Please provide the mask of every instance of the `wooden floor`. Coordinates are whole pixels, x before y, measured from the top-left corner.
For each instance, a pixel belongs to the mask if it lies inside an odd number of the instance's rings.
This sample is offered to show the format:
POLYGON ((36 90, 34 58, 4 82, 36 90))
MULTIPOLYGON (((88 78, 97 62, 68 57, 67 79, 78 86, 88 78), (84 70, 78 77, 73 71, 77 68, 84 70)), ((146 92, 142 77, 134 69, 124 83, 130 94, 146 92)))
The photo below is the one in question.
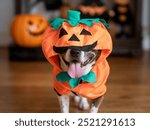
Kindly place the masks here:
MULTIPOLYGON (((6 49, 0 49, 0 112, 55 112, 59 112, 59 106, 57 100, 57 98, 52 86, 52 77, 51 73, 52 69, 50 65, 46 62, 12 62, 8 61, 8 54, 6 49)), ((100 111, 103 112, 150 112, 150 53, 145 53, 142 58, 111 57, 108 59, 111 67, 111 73, 107 83, 108 89, 105 99, 101 107, 100 111)), ((76 108, 72 103, 70 107, 70 112, 83 112, 76 108)))

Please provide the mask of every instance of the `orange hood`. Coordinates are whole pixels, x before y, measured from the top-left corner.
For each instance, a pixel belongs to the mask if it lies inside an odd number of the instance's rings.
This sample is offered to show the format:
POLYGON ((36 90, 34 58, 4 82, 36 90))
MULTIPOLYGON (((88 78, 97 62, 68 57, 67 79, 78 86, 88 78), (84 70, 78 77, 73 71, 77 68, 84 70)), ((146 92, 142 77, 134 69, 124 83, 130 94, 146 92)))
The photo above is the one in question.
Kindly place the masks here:
MULTIPOLYGON (((43 51, 47 59, 53 66, 57 66, 59 68, 58 64, 56 63, 55 56, 57 56, 59 54, 55 52, 53 48, 56 47, 68 47, 73 46, 82 47, 90 45, 92 46, 92 44, 96 43, 96 46, 93 48, 91 49, 101 50, 101 54, 100 58, 101 60, 104 59, 111 53, 112 49, 112 40, 110 35, 105 26, 102 22, 93 22, 92 20, 92 25, 91 27, 83 23, 79 23, 79 24, 75 26, 69 25, 71 24, 66 21, 65 20, 57 30, 54 30, 54 28, 50 23, 50 26, 46 31, 43 37, 42 46, 43 51), (80 41, 69 41, 69 40, 74 34, 79 40, 80 41), (83 29, 89 32, 90 32, 91 35, 82 35, 81 33, 83 29), (60 38, 60 33, 61 29, 63 29, 67 32, 61 37, 60 38)), ((74 12, 76 12, 75 10, 74 12)))

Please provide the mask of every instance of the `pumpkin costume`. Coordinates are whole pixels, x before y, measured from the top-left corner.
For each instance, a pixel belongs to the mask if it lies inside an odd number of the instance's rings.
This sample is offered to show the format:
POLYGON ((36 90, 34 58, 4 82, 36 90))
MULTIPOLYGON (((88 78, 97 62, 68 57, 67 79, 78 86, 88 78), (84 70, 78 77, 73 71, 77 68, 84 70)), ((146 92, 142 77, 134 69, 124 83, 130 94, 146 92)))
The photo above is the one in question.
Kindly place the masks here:
POLYGON ((71 10, 69 10, 68 13, 68 19, 65 19, 57 18, 51 21, 50 22, 50 26, 45 33, 43 37, 42 48, 46 58, 51 63, 54 68, 53 70, 54 82, 54 87, 57 92, 61 95, 65 95, 70 93, 70 91, 75 92, 75 93, 88 98, 93 99, 94 99, 105 94, 106 90, 106 86, 105 85, 107 78, 109 74, 109 66, 106 60, 106 57, 111 53, 112 49, 112 41, 110 36, 106 28, 110 26, 103 20, 98 18, 96 19, 80 19, 80 12, 71 10), (75 48, 84 51, 88 51, 93 49, 97 50, 101 50, 101 53, 98 59, 90 72, 86 75, 76 78, 72 78, 67 72, 63 72, 60 66, 58 55, 58 52, 63 53, 63 51, 68 48, 75 48), (84 82, 80 83, 81 79, 84 82))

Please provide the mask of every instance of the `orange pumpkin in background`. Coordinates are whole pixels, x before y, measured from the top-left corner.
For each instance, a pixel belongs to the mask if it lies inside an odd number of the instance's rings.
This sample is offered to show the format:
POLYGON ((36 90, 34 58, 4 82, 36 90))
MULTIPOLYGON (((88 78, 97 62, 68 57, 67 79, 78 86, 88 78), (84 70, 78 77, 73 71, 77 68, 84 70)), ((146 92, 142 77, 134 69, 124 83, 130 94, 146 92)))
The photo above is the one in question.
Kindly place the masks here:
POLYGON ((11 27, 11 33, 12 37, 16 44, 22 47, 37 47, 41 45, 42 36, 45 31, 46 30, 48 26, 48 22, 45 17, 44 17, 40 15, 32 15, 26 14, 24 15, 17 15, 12 22, 11 27))

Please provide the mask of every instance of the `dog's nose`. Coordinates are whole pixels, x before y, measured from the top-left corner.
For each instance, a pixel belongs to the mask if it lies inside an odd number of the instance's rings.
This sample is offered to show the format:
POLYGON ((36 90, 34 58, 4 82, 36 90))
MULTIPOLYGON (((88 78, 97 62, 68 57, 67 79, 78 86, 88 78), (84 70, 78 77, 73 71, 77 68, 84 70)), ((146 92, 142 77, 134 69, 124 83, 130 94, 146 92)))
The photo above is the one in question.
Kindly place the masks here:
POLYGON ((72 49, 70 52, 71 56, 74 57, 79 57, 79 56, 81 52, 80 51, 76 49, 72 49))

